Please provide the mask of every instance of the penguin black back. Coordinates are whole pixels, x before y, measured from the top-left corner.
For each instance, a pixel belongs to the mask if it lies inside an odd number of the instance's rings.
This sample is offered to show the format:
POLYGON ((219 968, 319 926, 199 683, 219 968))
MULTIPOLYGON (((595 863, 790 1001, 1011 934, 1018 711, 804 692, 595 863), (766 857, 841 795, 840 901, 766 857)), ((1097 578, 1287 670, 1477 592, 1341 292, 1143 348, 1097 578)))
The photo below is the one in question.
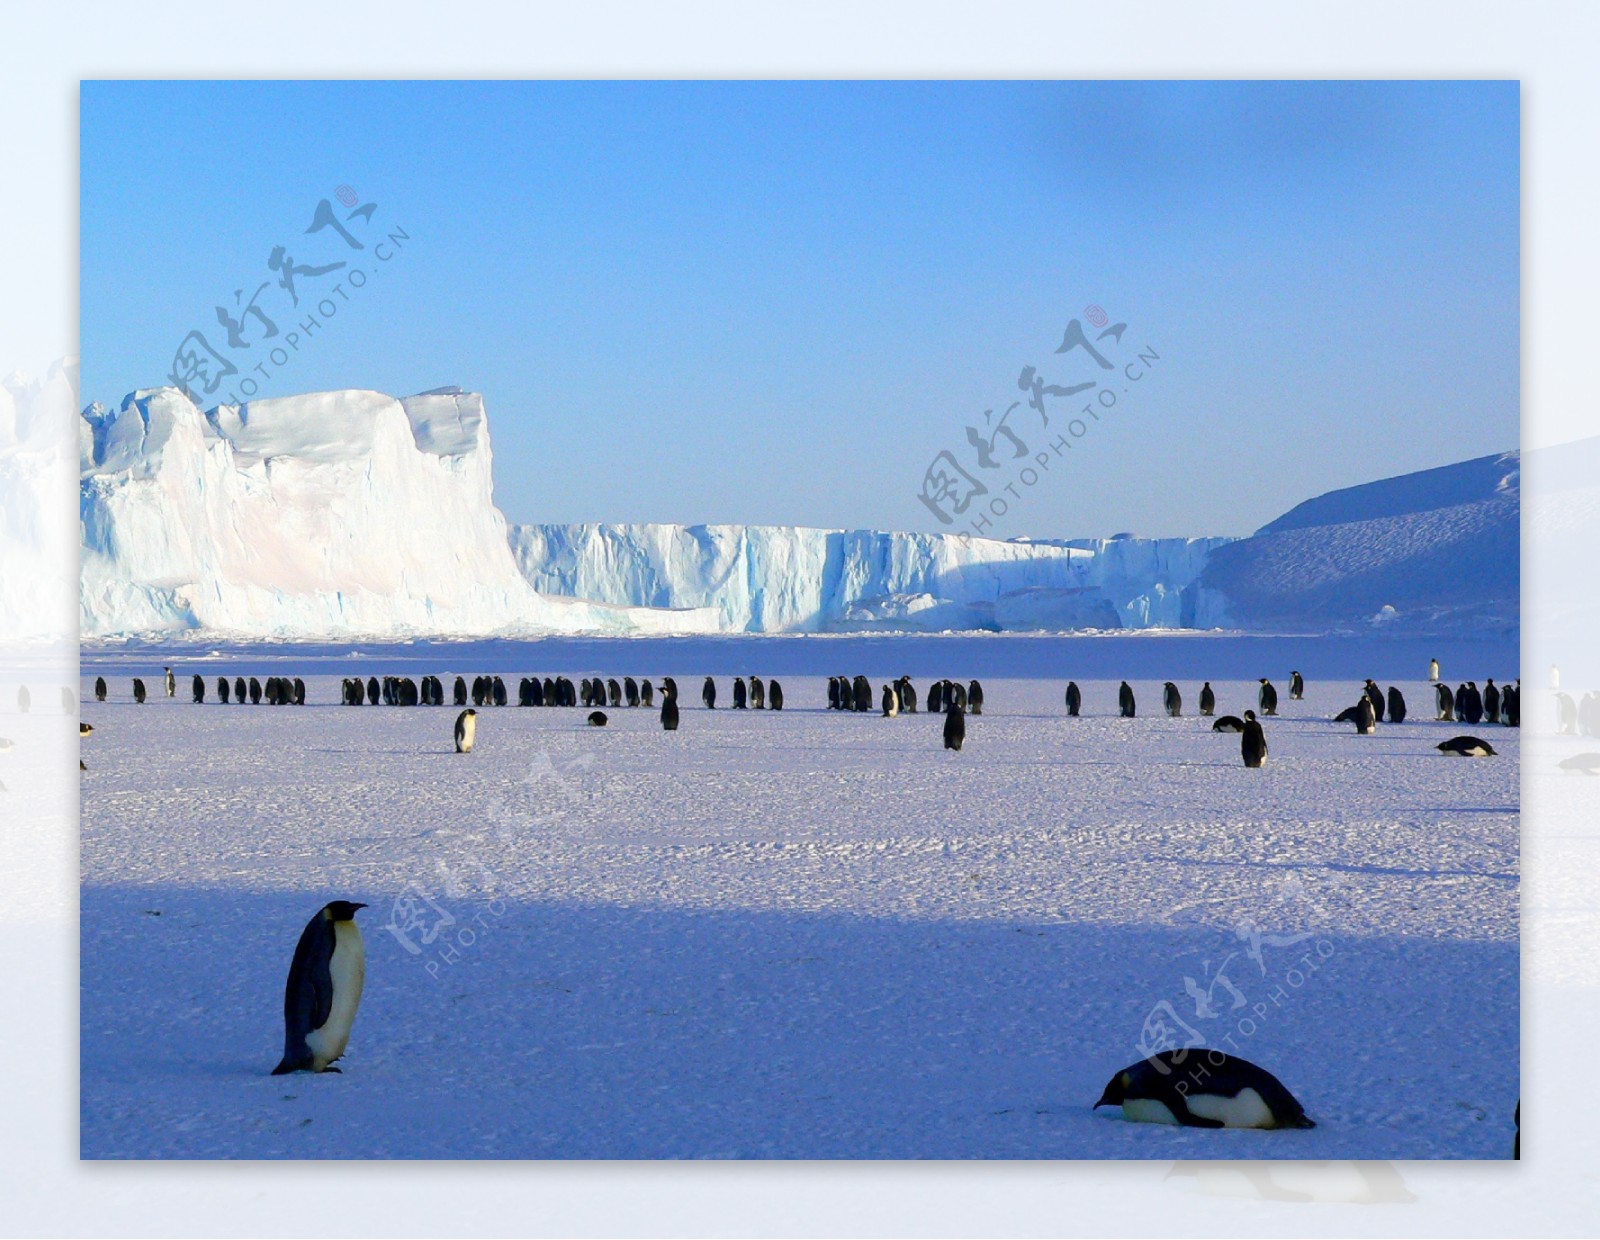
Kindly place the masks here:
POLYGON ((960 751, 965 740, 965 710, 959 703, 951 701, 946 708, 943 732, 943 744, 946 749, 960 751))
POLYGON ((1273 1074, 1240 1057, 1205 1048, 1187 1048, 1182 1050, 1161 1052, 1121 1070, 1111 1080, 1094 1106, 1121 1106, 1125 1119, 1208 1128, 1314 1128, 1315 1124, 1287 1088, 1273 1074))
POLYGON ((1246 768, 1261 768, 1264 764, 1268 750, 1263 728, 1256 718, 1253 712, 1246 711, 1241 739, 1241 755, 1246 768))
POLYGON ((679 723, 679 709, 676 699, 675 686, 670 680, 663 683, 662 690, 662 699, 660 711, 660 721, 664 731, 676 731, 679 723))
POLYGON ((1080 715, 1082 697, 1080 688, 1075 681, 1069 681, 1065 693, 1065 704, 1069 717, 1076 717, 1080 715))
POLYGON ((784 702, 783 693, 780 683, 776 679, 772 679, 768 685, 767 701, 769 710, 782 711, 784 702))
POLYGON ((337 900, 321 908, 306 925, 298 941, 286 983, 284 1005, 285 1041, 283 1057, 271 1074, 280 1075, 299 1070, 326 1071, 342 1055, 359 1000, 364 978, 364 951, 353 917, 366 904, 337 900))
POLYGON ((1122 681, 1119 690, 1119 708, 1121 717, 1128 718, 1136 717, 1136 705, 1134 693, 1127 681, 1122 681))

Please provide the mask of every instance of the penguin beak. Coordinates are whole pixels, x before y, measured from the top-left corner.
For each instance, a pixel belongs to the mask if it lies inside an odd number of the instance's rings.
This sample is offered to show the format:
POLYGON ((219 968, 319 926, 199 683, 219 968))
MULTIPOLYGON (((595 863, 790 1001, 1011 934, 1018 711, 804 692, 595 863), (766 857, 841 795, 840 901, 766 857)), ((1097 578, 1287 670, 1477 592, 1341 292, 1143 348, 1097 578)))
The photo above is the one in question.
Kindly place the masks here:
POLYGON ((352 902, 351 905, 352 911, 369 907, 366 903, 352 902))

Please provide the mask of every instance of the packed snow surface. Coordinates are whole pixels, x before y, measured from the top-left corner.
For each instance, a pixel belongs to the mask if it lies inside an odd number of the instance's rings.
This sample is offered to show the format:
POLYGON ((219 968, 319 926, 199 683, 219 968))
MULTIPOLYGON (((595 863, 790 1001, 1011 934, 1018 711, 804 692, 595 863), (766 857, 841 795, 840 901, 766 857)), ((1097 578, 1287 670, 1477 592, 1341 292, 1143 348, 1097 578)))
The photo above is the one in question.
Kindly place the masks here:
POLYGON ((81 946, 81 1144, 87 1158, 1507 1158, 1518 1075, 1518 730, 1431 722, 1428 654, 1454 679, 1516 678, 1510 644, 1167 638, 744 638, 353 647, 90 649, 84 659, 81 946), (1114 1071, 1141 1058, 1141 1035, 1172 1020, 1278 1074, 1318 1123, 1312 1131, 1209 1131, 1134 1124, 1091 1106, 1114 1071), (336 706, 341 675, 482 673, 530 674, 677 676, 682 727, 666 734, 650 709, 615 709, 605 729, 583 727, 584 709, 484 708, 473 754, 452 753, 453 709, 336 706), (367 988, 341 1075, 269 1077, 281 1049, 282 984, 300 927, 325 901, 364 900, 367 988), (860 672, 878 686, 896 676, 984 678, 985 704, 959 754, 941 748, 939 717, 828 712, 825 676, 860 672), (1195 715, 1201 678, 1210 677, 1221 714, 1254 707, 1262 673, 1280 689, 1265 769, 1244 769, 1238 742, 1195 715), (1412 718, 1365 738, 1329 718, 1354 700, 1362 674, 1402 687, 1412 718), (306 708, 216 704, 213 682, 222 675, 305 675, 306 708), (784 711, 727 710, 731 672, 779 677, 784 711), (1498 758, 1444 758, 1433 745, 1464 730, 1487 736, 1498 758), (179 674, 179 699, 132 703, 130 676, 158 686, 163 662, 179 674), (1184 716, 1161 714, 1161 680, 1179 679, 1184 716), (1066 677, 1083 687, 1084 717, 1064 716, 1066 677), (1117 684, 1128 678, 1140 714, 1117 717, 1117 684), (703 674, 718 676, 719 709, 700 707, 703 674), (194 671, 208 678, 207 704, 188 703, 194 671), (1306 700, 1287 698, 1292 668, 1307 675, 1306 700), (107 703, 91 698, 96 674, 111 682, 107 703))

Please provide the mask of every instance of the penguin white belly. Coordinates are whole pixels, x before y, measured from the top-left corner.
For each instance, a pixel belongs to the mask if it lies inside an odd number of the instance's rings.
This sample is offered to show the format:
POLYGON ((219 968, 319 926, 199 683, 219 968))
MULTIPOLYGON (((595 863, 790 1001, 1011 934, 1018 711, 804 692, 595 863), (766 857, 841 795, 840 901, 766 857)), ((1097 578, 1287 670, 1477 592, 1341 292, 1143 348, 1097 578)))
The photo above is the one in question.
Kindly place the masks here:
POLYGON ((462 720, 458 728, 457 743, 458 752, 472 752, 475 740, 475 717, 468 717, 462 720))
POLYGON ((1167 1105, 1159 1100, 1138 1098, 1128 1098, 1121 1103, 1124 1118, 1133 1122, 1156 1123, 1171 1125, 1177 1125, 1179 1121, 1167 1105))
POLYGON ((1185 1099, 1190 1113, 1201 1118, 1216 1120, 1231 1128, 1273 1128, 1278 1124, 1270 1109, 1256 1090, 1247 1087, 1234 1097, 1205 1094, 1191 1094, 1185 1099))
POLYGON ((333 999, 326 1023, 306 1036, 306 1045, 314 1057, 314 1070, 320 1071, 339 1058, 345 1051, 364 985, 364 946, 359 929, 353 921, 334 922, 335 948, 329 963, 333 999))

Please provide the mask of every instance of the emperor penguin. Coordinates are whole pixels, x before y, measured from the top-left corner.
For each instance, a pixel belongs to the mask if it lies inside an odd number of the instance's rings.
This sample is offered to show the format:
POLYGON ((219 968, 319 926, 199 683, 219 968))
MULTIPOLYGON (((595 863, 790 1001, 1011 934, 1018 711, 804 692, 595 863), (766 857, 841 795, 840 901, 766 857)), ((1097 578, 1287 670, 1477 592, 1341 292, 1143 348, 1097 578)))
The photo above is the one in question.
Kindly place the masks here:
POLYGON ((654 685, 649 679, 641 680, 640 689, 641 705, 645 708, 654 708, 654 685))
POLYGON ((1304 692, 1304 679, 1298 671, 1291 671, 1290 689, 1290 700, 1302 700, 1304 692))
POLYGON ((603 711, 598 710, 594 710, 587 717, 587 726, 603 727, 607 725, 608 717, 603 711))
POLYGON ((749 683, 749 704, 751 709, 765 709, 765 693, 763 681, 759 677, 751 676, 749 683))
POLYGON ((1174 682, 1169 681, 1164 683, 1163 690, 1163 702, 1165 711, 1169 717, 1180 717, 1182 712, 1182 700, 1180 691, 1174 682))
POLYGON ((1268 747, 1261 724, 1257 720, 1254 712, 1247 710, 1244 716, 1244 723, 1241 740, 1241 753, 1244 764, 1247 768, 1259 768, 1263 766, 1267 757, 1268 747))
POLYGON ((454 678, 453 693, 453 701, 456 706, 466 706, 468 698, 468 692, 466 683, 463 677, 459 675, 454 678))
MULTIPOLYGON (((679 724, 679 709, 676 699, 676 684, 669 678, 663 682, 661 690, 662 701, 660 711, 660 721, 664 731, 676 731, 679 724)), ((735 679, 735 685, 741 685, 741 681, 735 679)))
POLYGON ((1481 694, 1473 680, 1467 683, 1465 721, 1474 726, 1480 723, 1484 716, 1484 703, 1481 694))
POLYGON ((1392 723, 1400 723, 1404 721, 1408 713, 1406 703, 1402 693, 1397 686, 1390 686, 1387 693, 1387 711, 1389 719, 1392 723))
POLYGON ((165 696, 170 699, 175 698, 176 690, 176 680, 173 672, 170 667, 164 667, 164 680, 165 696))
POLYGON ((854 682, 854 708, 859 713, 867 713, 871 711, 872 705, 872 693, 868 679, 863 675, 856 675, 854 682))
POLYGON ((1430 683, 1437 683, 1440 679, 1440 669, 1438 660, 1435 658, 1430 659, 1428 677, 1430 683))
MULTIPOLYGON (((242 676, 236 676, 234 679, 234 699, 236 704, 243 704, 247 701, 246 690, 246 682, 242 676)), ((368 683, 375 684, 375 681, 368 683)))
POLYGON ((1215 695, 1208 681, 1203 684, 1199 697, 1199 712, 1202 717, 1214 716, 1216 702, 1215 695))
POLYGON ((835 710, 839 708, 839 687, 838 678, 832 675, 828 679, 828 709, 835 710))
POLYGON ((1267 677, 1259 678, 1260 688, 1258 692, 1258 705, 1264 715, 1275 716, 1277 712, 1278 696, 1275 688, 1267 677))
POLYGON ((613 709, 617 709, 621 707, 623 699, 622 687, 615 678, 607 678, 606 686, 609 706, 613 709))
POLYGON ((1578 717, 1577 704, 1571 696, 1564 692, 1556 692, 1557 735, 1578 735, 1578 717))
POLYGON ((284 997, 285 1043, 283 1058, 271 1074, 280 1075, 302 1070, 340 1072, 332 1064, 344 1054, 364 985, 364 944, 353 916, 366 904, 337 899, 323 907, 308 923, 299 938, 288 976, 284 997))
POLYGON ((1120 1106, 1125 1120, 1209 1128, 1311 1128, 1316 1126, 1287 1088, 1271 1073, 1237 1056, 1205 1048, 1187 1048, 1182 1050, 1161 1052, 1120 1071, 1110 1080, 1096 1106, 1120 1106))
POLYGON ((884 684, 882 688, 882 717, 896 717, 899 712, 899 698, 890 685, 884 684))
POLYGON ((1496 752, 1488 742, 1474 736, 1460 735, 1434 746, 1437 750, 1446 755, 1472 757, 1497 756, 1496 752))
POLYGON ((1495 684, 1492 678, 1487 679, 1482 695, 1483 699, 1484 717, 1492 722, 1498 721, 1501 716, 1501 690, 1495 684))
POLYGON ((454 729, 455 753, 471 753, 475 742, 476 710, 469 707, 458 715, 454 729))
POLYGON ((735 677, 733 683, 733 709, 746 709, 747 701, 747 690, 743 678, 735 677))
POLYGON ((1440 682, 1436 687, 1436 721, 1451 721, 1454 717, 1454 698, 1449 686, 1440 682))
POLYGON ((1358 733, 1362 735, 1375 735, 1377 716, 1371 696, 1364 695, 1357 705, 1357 716, 1355 721, 1358 733))
POLYGON ((94 685, 94 691, 96 700, 100 702, 105 702, 108 690, 106 682, 103 676, 97 676, 94 685))
POLYGON ((969 684, 967 695, 967 707, 970 713, 976 715, 981 715, 984 698, 983 688, 978 680, 972 679, 969 684))
POLYGON ((630 676, 626 676, 623 681, 625 701, 628 707, 636 709, 639 705, 639 690, 637 680, 630 676))
POLYGON ((192 678, 192 702, 198 704, 204 702, 206 689, 203 677, 196 673, 192 678))
POLYGON ((943 746, 947 749, 958 751, 962 748, 965 736, 965 710, 959 703, 951 700, 946 710, 943 732, 943 746))
MULTIPOLYGON (((1216 719, 1212 726, 1213 732, 1222 733, 1242 733, 1245 729, 1245 721, 1236 716, 1228 715, 1216 719)), ((1253 715, 1253 711, 1246 713, 1253 715)))
POLYGON ((1136 714, 1136 706, 1134 694, 1128 682, 1122 681, 1119 690, 1119 706, 1121 718, 1133 718, 1136 714))
POLYGON ((775 679, 771 679, 768 684, 767 701, 769 710, 782 711, 784 702, 781 684, 775 679))
POLYGON ((1065 693, 1065 704, 1069 717, 1079 717, 1082 698, 1081 691, 1075 681, 1069 681, 1065 693))
POLYGON ((225 677, 218 677, 216 688, 219 701, 223 704, 228 704, 230 695, 230 681, 225 677))
MULTIPOLYGON (((136 703, 143 704, 146 700, 146 688, 142 679, 134 678, 132 682, 133 693, 136 703)), ((19 698, 19 702, 25 702, 25 699, 19 698)), ((19 692, 26 693, 25 688, 19 692)), ((24 704, 22 709, 27 710, 24 704)))
POLYGON ((249 700, 252 705, 260 704, 263 690, 262 685, 259 679, 255 677, 251 677, 249 681, 249 700))
POLYGON ((1384 721, 1385 703, 1384 695, 1373 679, 1369 678, 1365 682, 1363 692, 1372 705, 1376 722, 1384 721))
POLYGON ((930 686, 927 701, 927 710, 931 713, 944 713, 944 681, 935 679, 930 686))

